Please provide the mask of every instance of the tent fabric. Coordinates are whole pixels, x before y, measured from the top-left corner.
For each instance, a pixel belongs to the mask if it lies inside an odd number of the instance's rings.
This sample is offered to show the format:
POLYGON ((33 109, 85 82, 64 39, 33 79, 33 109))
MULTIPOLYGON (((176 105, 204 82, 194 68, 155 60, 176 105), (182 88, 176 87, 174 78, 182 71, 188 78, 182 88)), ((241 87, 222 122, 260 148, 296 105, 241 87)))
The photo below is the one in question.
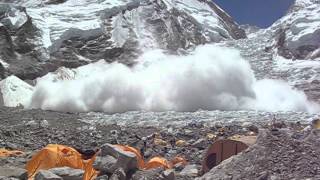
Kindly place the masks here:
POLYGON ((35 155, 29 162, 27 162, 26 168, 28 172, 29 179, 33 179, 33 178, 39 170, 45 170, 57 167, 68 167, 76 169, 83 169, 85 172, 83 179, 88 180, 94 179, 98 173, 93 167, 93 163, 95 159, 96 155, 91 158, 92 159, 87 160, 83 160, 81 154, 73 148, 69 147, 63 145, 49 144, 35 155))
MULTIPOLYGON (((98 172, 93 168, 93 164, 95 160, 97 153, 90 159, 86 160, 83 159, 81 153, 74 149, 73 148, 62 145, 53 144, 49 144, 35 155, 32 158, 29 162, 27 162, 26 168, 28 172, 29 180, 33 179, 36 174, 39 170, 46 170, 57 167, 68 167, 76 169, 83 169, 85 172, 83 180, 91 180, 98 176, 98 172)), ((132 147, 123 145, 114 145, 115 148, 118 148, 126 152, 129 152, 135 154, 138 162, 138 168, 147 170, 160 167, 167 169, 171 169, 175 164, 179 163, 186 164, 186 160, 181 157, 175 157, 171 162, 166 159, 161 157, 155 157, 151 159, 147 162, 144 161, 143 157, 140 152, 136 149, 132 147)))
POLYGON ((1 148, 0 151, 0 157, 7 157, 20 156, 24 154, 24 152, 15 150, 9 150, 1 148))
POLYGON ((171 169, 172 167, 171 163, 167 160, 165 158, 159 157, 154 157, 151 159, 146 163, 144 168, 142 169, 147 169, 145 170, 152 169, 162 167, 165 169, 171 169))
POLYGON ((240 141, 232 140, 228 139, 224 139, 222 140, 218 140, 211 145, 206 153, 205 157, 202 164, 202 168, 204 172, 207 172, 215 166, 222 162, 222 161, 227 159, 234 155, 236 155, 244 150, 248 148, 248 145, 240 141))

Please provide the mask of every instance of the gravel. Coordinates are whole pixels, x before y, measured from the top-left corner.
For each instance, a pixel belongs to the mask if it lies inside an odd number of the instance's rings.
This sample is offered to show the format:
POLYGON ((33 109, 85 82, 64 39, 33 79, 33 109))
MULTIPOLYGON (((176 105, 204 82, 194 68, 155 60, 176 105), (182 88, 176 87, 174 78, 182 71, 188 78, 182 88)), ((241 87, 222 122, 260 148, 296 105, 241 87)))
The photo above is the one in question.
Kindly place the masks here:
MULTIPOLYGON (((38 150, 50 143, 67 145, 80 150, 94 150, 108 144, 123 144, 135 147, 141 151, 146 161, 155 156, 162 156, 170 160, 177 156, 183 157, 188 161, 189 167, 196 167, 197 173, 188 172, 180 173, 185 167, 178 164, 174 167, 175 179, 195 179, 189 175, 198 174, 198 177, 202 176, 201 165, 207 148, 217 138, 226 138, 236 135, 244 135, 261 134, 260 130, 265 128, 268 132, 272 129, 289 129, 291 138, 267 136, 269 141, 263 141, 259 148, 248 154, 255 152, 259 154, 246 155, 247 160, 243 165, 239 162, 232 165, 227 164, 225 170, 215 168, 204 177, 210 177, 211 172, 229 174, 238 173, 242 177, 249 179, 253 178, 273 176, 283 178, 289 173, 293 177, 306 177, 302 173, 310 173, 316 176, 320 174, 319 169, 319 160, 314 158, 319 154, 320 141, 301 141, 310 136, 311 129, 309 125, 311 120, 317 116, 304 113, 295 113, 291 112, 285 113, 248 112, 240 111, 236 112, 206 111, 200 111, 191 113, 173 112, 132 112, 111 115, 100 113, 62 113, 50 111, 32 110, 25 110, 17 108, 0 108, 0 146, 9 149, 16 149, 24 151, 25 155, 18 157, 0 158, 0 167, 10 166, 23 168, 32 155, 38 150), (277 167, 282 168, 281 173, 277 173, 277 167), (301 153, 299 157, 295 156, 296 152, 301 153), (305 158, 304 153, 311 154, 305 158), (290 153, 293 149, 295 153, 290 153), (297 158, 293 162, 292 158, 297 158), (265 161, 259 159, 269 159, 265 161)), ((157 176, 163 179, 174 177, 162 170, 158 171, 139 171, 126 177, 157 176)), ((122 177, 125 166, 120 166, 114 170, 118 173, 108 171, 104 176, 122 177)), ((230 175, 222 176, 228 179, 230 175)))

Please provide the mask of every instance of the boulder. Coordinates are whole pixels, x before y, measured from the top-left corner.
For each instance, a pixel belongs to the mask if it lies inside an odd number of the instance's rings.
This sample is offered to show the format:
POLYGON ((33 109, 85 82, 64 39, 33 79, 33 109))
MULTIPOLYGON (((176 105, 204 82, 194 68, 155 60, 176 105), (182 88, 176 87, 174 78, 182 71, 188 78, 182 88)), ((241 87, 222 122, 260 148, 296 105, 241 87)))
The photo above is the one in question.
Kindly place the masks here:
POLYGON ((48 128, 50 124, 49 123, 47 120, 43 120, 40 122, 40 126, 44 128, 48 128))
POLYGON ((101 147, 101 155, 104 156, 108 156, 106 155, 112 156, 118 160, 114 166, 115 170, 116 169, 122 168, 125 172, 130 172, 128 171, 136 170, 138 166, 138 164, 136 156, 134 153, 124 151, 111 144, 107 144, 109 143, 105 144, 101 147))
POLYGON ((24 169, 19 168, 15 167, 0 167, 0 178, 1 176, 9 178, 15 178, 23 180, 27 180, 28 179, 28 175, 26 170, 24 169))
POLYGON ((67 167, 58 167, 60 168, 55 168, 48 170, 51 172, 61 177, 65 180, 81 180, 83 179, 84 171, 80 169, 74 169, 67 167))
POLYGON ((163 180, 175 180, 175 174, 173 170, 166 170, 164 171, 163 172, 161 176, 163 177, 163 180))
POLYGON ((114 172, 110 178, 110 180, 126 180, 126 174, 124 170, 125 169, 120 168, 118 169, 114 172))
POLYGON ((100 173, 104 174, 108 173, 111 174, 115 171, 117 162, 117 159, 109 155, 105 156, 100 156, 96 157, 96 159, 93 165, 93 166, 96 170, 100 171, 100 173))
POLYGON ((161 174, 163 170, 162 168, 156 168, 158 169, 144 170, 140 170, 135 173, 132 177, 132 180, 158 180, 162 179, 161 176, 161 174))
POLYGON ((205 149, 207 147, 207 143, 206 139, 202 138, 200 139, 199 139, 191 145, 194 147, 200 149, 205 149))
POLYGON ((60 177, 50 171, 46 170, 40 170, 36 175, 34 179, 37 180, 62 180, 64 179, 60 177))
POLYGON ((199 175, 199 170, 200 168, 196 165, 187 165, 180 173, 181 176, 196 177, 199 175))

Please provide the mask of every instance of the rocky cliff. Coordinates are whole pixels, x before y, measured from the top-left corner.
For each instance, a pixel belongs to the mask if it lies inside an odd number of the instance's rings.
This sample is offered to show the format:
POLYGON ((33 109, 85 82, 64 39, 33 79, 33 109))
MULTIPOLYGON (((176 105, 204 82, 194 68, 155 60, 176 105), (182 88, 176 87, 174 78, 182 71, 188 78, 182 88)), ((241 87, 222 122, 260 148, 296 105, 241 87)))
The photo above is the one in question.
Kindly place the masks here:
POLYGON ((37 0, 26 0, 20 1, 8 0, 0 4, 0 25, 1 37, 0 42, 1 50, 0 54, 1 68, 0 72, 2 78, 13 74, 24 80, 37 78, 62 66, 72 68, 87 64, 93 61, 104 59, 109 62, 118 61, 131 65, 133 59, 146 49, 157 48, 165 49, 172 53, 176 53, 196 46, 196 45, 233 39, 246 38, 245 34, 228 14, 211 1, 201 0, 114 0, 91 1, 87 0, 49 0, 45 1, 37 0))

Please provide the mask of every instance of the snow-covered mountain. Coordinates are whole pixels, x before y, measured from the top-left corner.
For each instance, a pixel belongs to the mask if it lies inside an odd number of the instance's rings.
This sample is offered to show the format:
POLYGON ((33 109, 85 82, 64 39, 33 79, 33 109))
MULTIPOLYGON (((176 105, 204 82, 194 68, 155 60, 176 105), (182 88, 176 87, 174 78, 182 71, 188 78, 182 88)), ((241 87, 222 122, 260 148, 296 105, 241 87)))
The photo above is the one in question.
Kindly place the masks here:
POLYGON ((131 60, 135 58, 145 49, 159 48, 167 50, 173 53, 194 47, 199 44, 204 44, 210 42, 218 42, 229 39, 245 38, 245 33, 232 19, 229 15, 212 2, 207 0, 89 0, 2 0, 0 6, 0 28, 2 39, 0 43, 1 48, 0 52, 1 68, 0 73, 2 77, 13 74, 23 79, 34 79, 63 66, 71 68, 80 66, 94 61, 103 59, 109 62, 120 61, 126 64, 132 64, 131 60))
POLYGON ((249 26, 240 26, 226 13, 210 0, 102 0, 98 1, 90 0, 24 0, 20 1, 6 0, 0 7, 0 47, 0 74, 2 79, 13 74, 24 80, 33 80, 33 85, 40 81, 57 82, 89 77, 92 72, 103 74, 106 66, 104 61, 109 62, 117 61, 132 67, 143 53, 153 49, 161 49, 170 54, 184 55, 190 53, 196 47, 202 44, 215 43, 221 46, 234 48, 240 51, 241 55, 249 62, 257 80, 268 79, 284 80, 294 87, 305 92, 309 99, 319 102, 320 94, 320 65, 319 61, 320 23, 318 16, 320 16, 320 0, 297 0, 284 16, 267 29, 260 29, 249 26))
POLYGON ((320 13, 320 0, 296 0, 293 6, 289 10, 287 14, 272 25, 269 29, 274 32, 275 36, 275 40, 273 45, 277 50, 280 55, 287 58, 300 59, 315 59, 320 58, 320 21, 319 17, 320 13))
POLYGON ((268 28, 260 30, 254 33, 248 34, 248 38, 244 39, 227 41, 222 44, 227 46, 236 48, 240 50, 243 57, 244 57, 250 62, 251 66, 254 71, 257 78, 262 79, 267 78, 284 80, 294 87, 304 91, 310 99, 320 102, 320 55, 319 51, 320 45, 320 19, 318 18, 320 15, 320 0, 296 0, 285 15, 268 28))

